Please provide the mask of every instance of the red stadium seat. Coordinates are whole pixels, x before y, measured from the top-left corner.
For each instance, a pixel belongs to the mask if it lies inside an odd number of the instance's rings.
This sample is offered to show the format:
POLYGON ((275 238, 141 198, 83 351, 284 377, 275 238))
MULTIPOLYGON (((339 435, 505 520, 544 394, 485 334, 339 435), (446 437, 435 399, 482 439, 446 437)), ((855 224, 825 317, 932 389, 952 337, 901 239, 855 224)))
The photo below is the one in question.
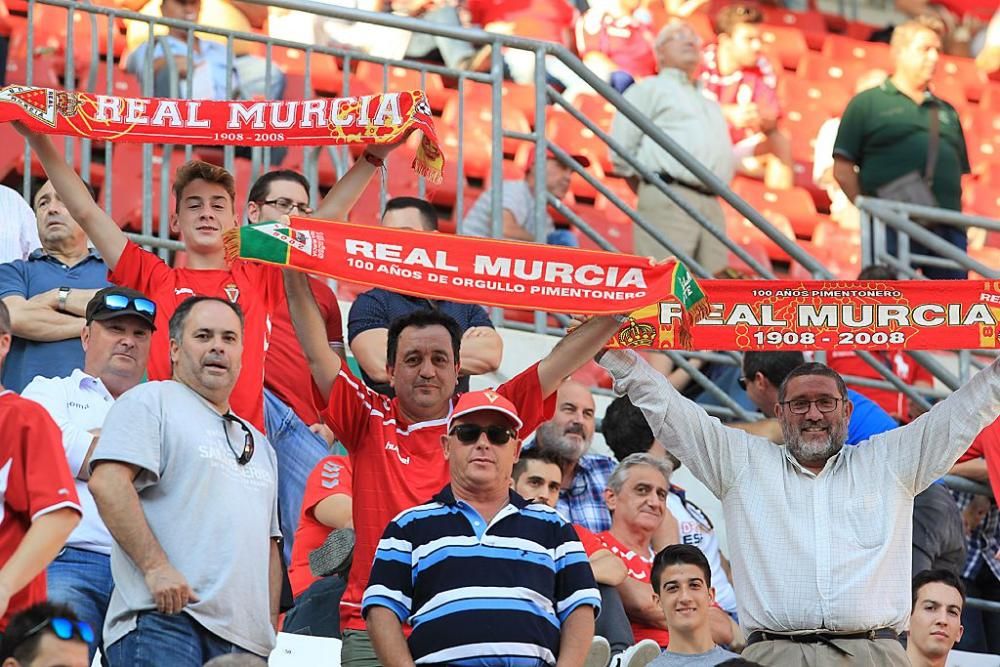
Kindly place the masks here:
MULTIPOLYGON (((599 196, 593 206, 576 205, 572 207, 576 213, 606 240, 622 253, 632 254, 634 250, 633 231, 633 223, 629 218, 606 199, 599 196)), ((585 234, 578 232, 582 248, 600 249, 598 245, 589 239, 585 234)))
MULTIPOLYGON (((742 247, 755 243, 760 245, 765 251, 770 259, 787 262, 790 258, 788 254, 751 222, 733 210, 727 207, 726 212, 727 236, 742 247)), ((795 241, 795 235, 787 218, 779 214, 773 213, 767 218, 779 231, 782 235, 791 240, 795 241)))
MULTIPOLYGON (((860 249, 853 246, 836 246, 829 248, 809 245, 804 248, 837 278, 844 280, 852 280, 856 278, 861 269, 860 249)), ((792 262, 789 269, 788 280, 809 280, 813 279, 811 272, 797 262, 792 262)))
POLYGON ((805 36, 800 28, 792 26, 774 25, 762 25, 760 34, 765 52, 777 58, 785 70, 794 70, 797 66, 799 61, 808 49, 805 36))
POLYGON ((763 6, 761 8, 764 14, 766 24, 794 27, 800 29, 810 49, 820 49, 827 31, 826 23, 821 13, 814 11, 792 11, 777 7, 763 6))
POLYGON ((995 111, 993 112, 1000 113, 1000 83, 996 82, 989 82, 984 88, 979 103, 980 108, 995 111))
MULTIPOLYGON (((309 63, 313 97, 317 96, 318 91, 338 96, 342 94, 343 77, 339 64, 333 56, 326 54, 312 53, 309 63)), ((287 75, 301 77, 305 75, 307 53, 303 50, 274 46, 272 50, 272 59, 287 75)), ((356 80, 351 79, 351 95, 368 94, 370 88, 363 83, 360 88, 355 88, 356 80)))
MULTIPOLYGON (((1000 266, 1000 248, 985 246, 980 248, 969 248, 968 254, 972 258, 977 260, 987 266, 993 268, 1000 266)), ((970 272, 969 279, 975 280, 980 279, 980 280, 985 278, 976 272, 970 272)))
POLYGON ((796 71, 798 76, 821 86, 833 84, 843 87, 853 92, 857 77, 871 68, 861 61, 837 61, 815 53, 809 52, 804 55, 796 71))
POLYGON ((845 86, 837 84, 820 85, 798 78, 785 77, 778 82, 777 92, 783 108, 786 112, 796 110, 802 113, 813 113, 816 107, 822 108, 827 117, 841 115, 854 93, 845 86))
POLYGON ((611 103, 601 96, 594 94, 588 94, 584 93, 577 96, 574 102, 574 106, 586 117, 593 122, 600 128, 610 133, 612 120, 616 112, 615 108, 611 103))
MULTIPOLYGON (((762 244, 757 241, 751 239, 746 243, 739 246, 744 250, 757 262, 773 272, 773 268, 771 260, 766 250, 762 244)), ((734 253, 731 250, 728 255, 728 267, 739 271, 749 276, 758 276, 757 272, 747 263, 741 259, 734 253)))
POLYGON ((888 44, 862 41, 842 35, 831 34, 826 36, 821 52, 823 56, 834 61, 843 62, 850 62, 854 61, 862 63, 869 69, 879 68, 891 72, 894 68, 888 44))
MULTIPOLYGON (((937 67, 934 80, 938 84, 947 80, 953 81, 955 86, 962 90, 964 98, 974 102, 980 100, 986 86, 986 78, 976 66, 973 59, 952 56, 942 55, 937 67)), ((954 104, 951 99, 946 98, 954 104)))
POLYGON ((795 187, 785 190, 771 190, 757 180, 739 177, 732 182, 732 189, 769 220, 774 215, 782 217, 789 222, 795 236, 811 238, 818 214, 811 196, 805 189, 795 187))
POLYGON ((360 61, 351 78, 352 87, 356 81, 362 81, 373 92, 423 90, 428 95, 428 101, 433 111, 439 112, 444 109, 446 98, 444 91, 444 85, 439 74, 428 72, 422 76, 420 71, 412 69, 396 66, 385 67, 380 64, 368 61, 360 61))
POLYGON ((975 183, 967 189, 966 197, 967 207, 966 213, 979 215, 1000 220, 1000 184, 980 183, 975 183))
POLYGON ((812 163, 815 153, 814 146, 818 132, 822 126, 831 116, 827 109, 819 105, 804 106, 800 105, 794 105, 789 108, 778 124, 791 135, 793 158, 797 161, 812 163))
POLYGON ((571 375, 573 380, 589 387, 598 387, 608 389, 612 388, 613 381, 609 373, 602 367, 592 360, 589 360, 586 364, 571 375))
POLYGON ((546 133, 550 141, 560 146, 565 147, 573 152, 587 156, 593 162, 598 162, 605 172, 613 171, 608 148, 606 144, 588 128, 584 126, 566 112, 559 110, 555 110, 550 115, 546 127, 546 133))
POLYGON ((962 82, 956 79, 946 78, 936 78, 931 84, 931 89, 935 95, 949 103, 961 113, 969 104, 966 98, 965 87, 962 82))
MULTIPOLYGON (((481 106, 468 102, 460 109, 459 99, 450 99, 446 105, 441 117, 441 124, 457 135, 460 114, 461 112, 466 152, 470 150, 469 142, 473 141, 483 143, 488 152, 493 132, 492 123, 493 118, 490 106, 481 106)), ((530 124, 523 113, 515 109, 504 107, 501 119, 501 126, 503 130, 528 134, 531 129, 530 124)), ((503 138, 504 154, 513 155, 521 142, 515 139, 503 138)))

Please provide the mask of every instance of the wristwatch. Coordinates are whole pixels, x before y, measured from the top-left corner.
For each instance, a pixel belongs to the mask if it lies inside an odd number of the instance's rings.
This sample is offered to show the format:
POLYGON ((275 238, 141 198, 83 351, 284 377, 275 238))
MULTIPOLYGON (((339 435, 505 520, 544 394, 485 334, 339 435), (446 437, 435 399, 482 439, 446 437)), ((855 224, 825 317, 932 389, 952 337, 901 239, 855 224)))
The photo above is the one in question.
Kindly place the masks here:
POLYGON ((67 301, 72 288, 63 286, 59 288, 58 295, 58 299, 57 310, 60 312, 66 312, 67 301))

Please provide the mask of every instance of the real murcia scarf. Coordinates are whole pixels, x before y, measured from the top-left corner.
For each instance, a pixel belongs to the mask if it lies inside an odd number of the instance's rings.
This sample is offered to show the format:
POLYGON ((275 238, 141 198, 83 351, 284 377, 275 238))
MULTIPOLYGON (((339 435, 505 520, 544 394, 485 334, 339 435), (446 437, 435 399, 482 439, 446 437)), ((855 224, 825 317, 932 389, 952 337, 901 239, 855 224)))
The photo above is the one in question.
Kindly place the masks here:
POLYGON ((778 350, 999 348, 1000 281, 800 281, 710 280, 697 282, 679 262, 654 263, 650 260, 622 254, 296 218, 247 226, 227 233, 228 256, 269 263, 413 295, 516 309, 583 314, 631 313, 608 346, 613 347, 720 350, 778 350))
POLYGON ((417 296, 516 309, 532 309, 575 314, 614 314, 654 305, 667 297, 682 305, 678 333, 683 336, 684 323, 708 314, 704 294, 683 265, 672 260, 655 264, 650 258, 545 245, 379 227, 293 217, 287 220, 244 226, 226 233, 227 256, 267 263, 417 296))
POLYGON ((325 145, 396 142, 415 128, 424 133, 413 164, 414 169, 435 184, 442 180, 444 160, 438 145, 430 109, 423 91, 395 92, 357 97, 272 101, 228 101, 117 97, 78 92, 68 92, 16 84, 0 88, 0 121, 21 121, 34 130, 51 134, 77 136, 117 142, 260 146, 325 145))

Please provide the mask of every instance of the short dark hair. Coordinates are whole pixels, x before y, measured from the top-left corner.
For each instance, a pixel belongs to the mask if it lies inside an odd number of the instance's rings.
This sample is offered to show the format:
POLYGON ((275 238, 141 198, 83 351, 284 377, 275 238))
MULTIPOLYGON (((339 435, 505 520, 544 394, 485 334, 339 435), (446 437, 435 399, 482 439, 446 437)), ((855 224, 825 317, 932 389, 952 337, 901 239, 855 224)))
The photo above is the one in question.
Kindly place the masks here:
POLYGON ((925 569, 915 575, 912 580, 911 612, 915 607, 918 597, 919 590, 924 586, 931 583, 940 583, 955 588, 959 593, 964 604, 966 597, 966 590, 962 581, 953 571, 945 569, 925 569))
POLYGON ((535 446, 527 449, 522 449, 518 460, 514 465, 512 473, 512 479, 516 482, 525 471, 529 461, 540 461, 544 463, 553 464, 557 466, 562 470, 565 463, 567 463, 566 459, 555 452, 551 450, 535 446))
POLYGON ((417 197, 405 196, 390 198, 386 203, 383 215, 388 212, 394 210, 400 210, 410 208, 414 208, 419 211, 423 226, 426 231, 436 231, 439 226, 439 219, 437 211, 430 203, 423 199, 417 197))
POLYGON ((438 310, 420 309, 395 319, 391 322, 388 330, 387 351, 387 365, 395 366, 399 338, 403 330, 409 327, 414 327, 420 329, 435 326, 442 326, 447 330, 451 339, 455 364, 459 362, 462 330, 454 318, 438 310))
POLYGON ((717 667, 766 667, 760 663, 748 660, 742 657, 734 657, 736 658, 731 658, 723 662, 717 663, 717 667))
POLYGON ((778 401, 780 402, 784 400, 788 383, 794 378, 804 376, 819 376, 831 378, 836 382, 839 393, 843 398, 847 398, 847 389, 846 384, 840 374, 835 371, 824 364, 816 362, 811 362, 802 364, 794 369, 787 375, 778 388, 778 401))
POLYGON ((231 173, 222 167, 199 160, 191 160, 178 167, 175 174, 173 188, 175 199, 175 212, 179 212, 184 191, 193 181, 200 180, 223 187, 229 196, 231 205, 235 209, 236 194, 234 177, 231 173))
POLYGON ((6 305, 3 301, 0 301, 0 334, 11 333, 12 326, 8 307, 6 305))
POLYGON ((651 429, 645 417, 640 409, 633 405, 627 396, 622 396, 611 402, 607 408, 601 422, 601 430, 606 442, 617 460, 622 461, 630 454, 648 452, 655 439, 651 429))
POLYGON ((180 343, 183 334, 183 330, 188 316, 193 308, 200 303, 211 301, 222 303, 229 307, 239 318, 241 329, 244 327, 244 316, 241 307, 236 303, 218 297, 204 296, 194 296, 186 299, 179 305, 169 320, 168 326, 169 338, 180 343))
POLYGON ((894 269, 887 265, 881 264, 873 264, 861 270, 858 276, 858 280, 898 280, 898 274, 894 269))
POLYGON ((758 372, 764 375, 773 386, 779 387, 793 370, 804 363, 804 357, 801 351, 782 351, 780 352, 743 352, 742 372, 748 382, 756 377, 758 372))
POLYGON ((252 201, 258 203, 262 203, 268 195, 272 184, 277 181, 287 181, 296 183, 302 186, 308 194, 310 187, 310 182, 300 173, 290 169, 278 169, 264 174, 255 181, 250 190, 248 197, 248 201, 252 201))
POLYGON ((658 594, 660 590, 662 573, 667 567, 686 564, 700 567, 704 576, 706 586, 711 587, 711 567, 703 552, 695 546, 684 544, 674 544, 666 547, 657 554, 654 560, 651 573, 651 581, 654 591, 658 594))
POLYGON ((718 34, 722 34, 731 35, 733 31, 738 25, 745 24, 758 24, 763 22, 764 17, 761 11, 756 7, 751 5, 737 4, 732 4, 725 7, 718 12, 715 18, 715 29, 718 34))
MULTIPOLYGON (((12 657, 22 663, 29 663, 35 659, 41 639, 47 633, 52 633, 51 628, 46 627, 28 637, 28 633, 47 621, 54 618, 65 618, 76 623, 80 619, 68 605, 43 601, 23 610, 12 617, 3 635, 2 648, 0 652, 0 662, 12 657)), ((73 640, 84 641, 75 634, 73 640)))

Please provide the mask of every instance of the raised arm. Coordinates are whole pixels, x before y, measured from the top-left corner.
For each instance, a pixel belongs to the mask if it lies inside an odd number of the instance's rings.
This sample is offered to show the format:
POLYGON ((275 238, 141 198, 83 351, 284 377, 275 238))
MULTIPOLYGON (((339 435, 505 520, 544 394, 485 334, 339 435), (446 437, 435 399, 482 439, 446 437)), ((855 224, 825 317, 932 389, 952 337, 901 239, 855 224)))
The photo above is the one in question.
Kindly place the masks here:
POLYGON ((26 139, 31 148, 39 159, 60 198, 75 221, 81 226, 102 256, 108 267, 114 270, 128 239, 118 226, 95 201, 79 176, 57 151, 48 136, 29 130, 22 123, 14 122, 14 126, 26 139))
POLYGON ((597 316, 588 320, 561 339, 547 356, 538 364, 538 375, 543 397, 554 393, 565 378, 577 370, 598 353, 621 326, 613 316, 597 316))
POLYGON ((304 355, 308 363, 316 385, 321 393, 324 403, 328 401, 333 383, 341 369, 342 360, 330 347, 327 337, 326 327, 321 313, 310 288, 306 274, 290 270, 284 270, 284 282, 290 315, 304 355))
POLYGON ((664 376, 650 367, 645 361, 632 351, 608 350, 598 361, 614 377, 616 393, 627 395, 635 406, 641 409, 654 435, 668 451, 677 457, 717 497, 721 498, 736 479, 748 466, 750 448, 755 447, 773 448, 772 444, 765 440, 722 425, 718 419, 709 416, 702 407, 681 396, 664 376))
POLYGON ((144 514, 134 483, 140 467, 129 464, 105 460, 97 463, 92 472, 88 487, 94 497, 100 516, 114 539, 144 575, 145 581, 160 613, 177 614, 190 602, 196 602, 198 598, 182 574, 174 568, 149 526, 144 514))
POLYGON ((503 349, 503 340, 493 327, 480 326, 467 329, 462 338, 460 352, 460 374, 465 375, 476 375, 493 372, 499 367, 501 361, 503 349))
POLYGON ((327 220, 346 220, 349 213, 362 195, 379 168, 365 157, 370 155, 376 161, 384 161, 392 151, 402 143, 401 141, 393 144, 373 144, 366 147, 364 153, 351 167, 330 189, 314 213, 315 218, 327 220))

